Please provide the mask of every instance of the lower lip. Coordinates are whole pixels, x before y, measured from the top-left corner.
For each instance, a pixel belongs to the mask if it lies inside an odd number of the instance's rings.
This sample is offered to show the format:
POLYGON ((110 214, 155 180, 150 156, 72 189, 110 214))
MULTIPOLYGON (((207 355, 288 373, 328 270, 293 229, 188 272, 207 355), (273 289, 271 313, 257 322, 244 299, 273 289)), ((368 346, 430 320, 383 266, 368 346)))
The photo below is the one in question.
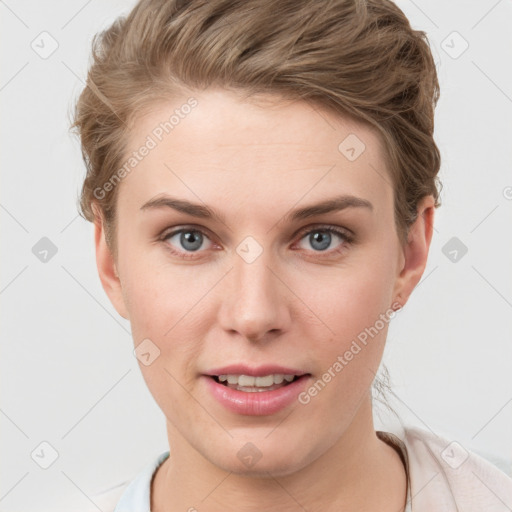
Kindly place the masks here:
POLYGON ((278 389, 270 391, 266 391, 246 392, 235 390, 217 382, 211 377, 202 375, 202 378, 206 379, 207 386, 214 397, 224 406, 229 410, 238 414, 251 415, 270 415, 280 411, 290 405, 305 388, 310 375, 304 375, 287 385, 278 389))

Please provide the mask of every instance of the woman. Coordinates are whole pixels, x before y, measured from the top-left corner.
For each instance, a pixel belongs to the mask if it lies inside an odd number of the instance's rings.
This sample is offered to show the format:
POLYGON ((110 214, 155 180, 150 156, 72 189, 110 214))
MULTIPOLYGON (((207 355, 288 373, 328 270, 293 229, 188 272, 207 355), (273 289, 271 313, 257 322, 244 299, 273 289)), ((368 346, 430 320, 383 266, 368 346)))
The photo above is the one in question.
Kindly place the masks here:
POLYGON ((439 151, 433 139, 434 109, 439 93, 435 67, 424 32, 413 30, 404 14, 390 1, 243 0, 183 1, 141 0, 126 18, 118 20, 95 40, 94 60, 75 112, 87 169, 81 200, 83 217, 95 223, 97 266, 102 284, 117 312, 131 323, 135 349, 145 381, 166 418, 169 448, 112 501, 114 512, 194 510, 286 511, 291 510, 430 511, 510 510, 512 481, 487 461, 434 434, 410 426, 398 434, 374 431, 371 388, 382 358, 389 322, 406 303, 426 267, 435 210, 439 205, 439 151))

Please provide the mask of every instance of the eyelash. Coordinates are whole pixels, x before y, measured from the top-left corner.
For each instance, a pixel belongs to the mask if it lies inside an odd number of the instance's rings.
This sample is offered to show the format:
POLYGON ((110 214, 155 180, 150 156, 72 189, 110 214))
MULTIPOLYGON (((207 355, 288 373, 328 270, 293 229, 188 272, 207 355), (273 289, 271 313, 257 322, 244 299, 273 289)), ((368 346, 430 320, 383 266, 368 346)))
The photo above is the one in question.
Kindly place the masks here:
MULTIPOLYGON (((355 240, 354 235, 344 230, 328 225, 321 225, 319 226, 309 227, 305 228, 298 233, 299 241, 303 239, 307 235, 316 232, 324 232, 333 233, 339 236, 343 241, 339 248, 329 251, 312 251, 319 255, 326 254, 330 257, 340 253, 347 249, 347 247, 353 244, 355 240)), ((184 232, 195 232, 200 233, 205 237, 210 238, 206 232, 194 226, 188 226, 169 232, 165 232, 159 237, 159 241, 165 242, 174 235, 184 232)), ((176 250, 166 242, 166 246, 171 253, 183 259, 195 259, 197 253, 202 251, 186 252, 181 252, 176 250)))

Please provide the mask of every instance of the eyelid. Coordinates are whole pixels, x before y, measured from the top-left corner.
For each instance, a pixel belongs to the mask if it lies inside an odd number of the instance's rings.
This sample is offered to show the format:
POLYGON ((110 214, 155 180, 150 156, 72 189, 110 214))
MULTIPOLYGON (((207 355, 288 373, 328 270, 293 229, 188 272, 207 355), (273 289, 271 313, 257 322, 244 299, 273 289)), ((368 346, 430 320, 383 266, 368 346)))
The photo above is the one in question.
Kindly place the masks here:
POLYGON ((164 229, 161 233, 157 238, 159 241, 163 241, 182 232, 190 231, 199 232, 210 240, 212 244, 216 244, 213 240, 214 236, 210 232, 208 229, 198 225, 188 224, 186 225, 180 225, 169 228, 164 229))
POLYGON ((347 228, 340 226, 329 224, 321 224, 317 223, 315 224, 311 224, 300 229, 296 233, 293 237, 294 238, 298 236, 302 236, 312 231, 318 230, 319 231, 324 230, 338 232, 342 235, 347 239, 353 238, 355 235, 352 231, 347 228))
POLYGON ((210 237, 209 230, 203 226, 191 224, 182 224, 184 225, 179 225, 171 227, 165 228, 157 238, 166 238, 179 232, 188 230, 193 231, 197 231, 210 237))

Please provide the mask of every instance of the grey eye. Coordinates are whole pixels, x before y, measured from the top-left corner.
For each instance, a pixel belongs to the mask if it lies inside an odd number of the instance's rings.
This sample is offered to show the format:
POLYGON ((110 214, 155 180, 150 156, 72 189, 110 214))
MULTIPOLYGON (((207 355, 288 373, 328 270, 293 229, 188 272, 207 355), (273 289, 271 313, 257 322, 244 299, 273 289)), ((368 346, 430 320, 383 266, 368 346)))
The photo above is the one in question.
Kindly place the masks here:
POLYGON ((185 231, 180 234, 180 244, 187 250, 194 251, 198 250, 201 246, 203 242, 203 235, 196 231, 185 231))
POLYGON ((317 230, 312 232, 312 233, 308 235, 308 239, 312 247, 316 250, 322 251, 326 249, 330 246, 332 239, 331 233, 321 230, 317 230))
POLYGON ((169 234, 165 238, 166 242, 167 241, 180 250, 184 250, 188 252, 193 252, 197 251, 202 247, 203 243, 207 237, 202 233, 198 230, 192 229, 182 229, 169 234), (174 237, 179 237, 178 241, 171 242, 174 237))

